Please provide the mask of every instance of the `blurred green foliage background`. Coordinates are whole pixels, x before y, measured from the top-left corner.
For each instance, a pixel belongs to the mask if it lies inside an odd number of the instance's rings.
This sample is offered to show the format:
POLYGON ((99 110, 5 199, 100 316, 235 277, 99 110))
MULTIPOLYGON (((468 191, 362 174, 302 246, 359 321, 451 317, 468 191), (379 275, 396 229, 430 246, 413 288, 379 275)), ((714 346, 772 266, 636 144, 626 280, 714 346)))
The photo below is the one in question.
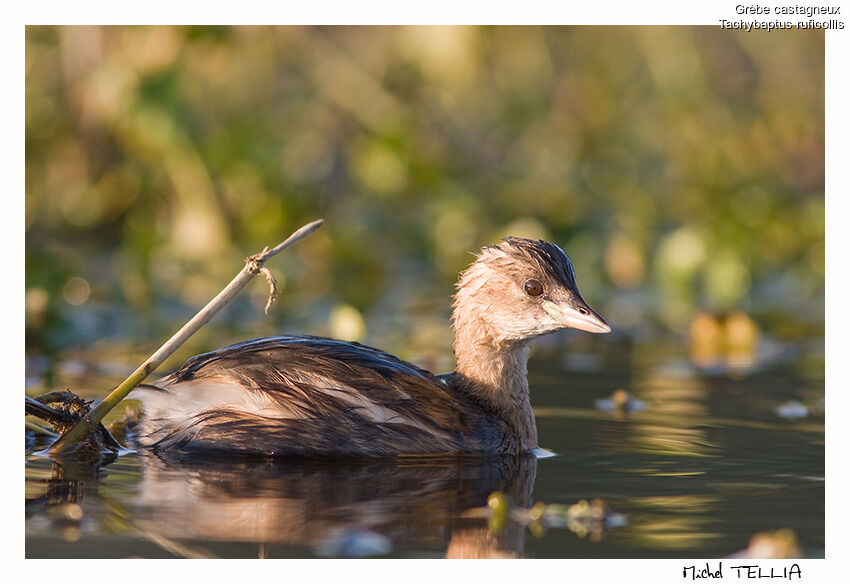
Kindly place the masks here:
POLYGON ((509 234, 554 240, 572 257, 584 297, 618 330, 686 330, 698 311, 748 313, 761 327, 791 333, 823 327, 824 265, 824 37, 822 31, 734 32, 711 27, 27 27, 26 37, 26 296, 27 352, 44 355, 101 341, 155 346, 228 282, 247 255, 278 242, 296 227, 320 216, 327 220, 321 231, 271 262, 284 291, 269 319, 262 314, 267 288, 258 281, 214 322, 230 341, 284 331, 359 338, 409 357, 436 345, 449 352, 449 298, 457 272, 470 262, 470 252, 509 234))

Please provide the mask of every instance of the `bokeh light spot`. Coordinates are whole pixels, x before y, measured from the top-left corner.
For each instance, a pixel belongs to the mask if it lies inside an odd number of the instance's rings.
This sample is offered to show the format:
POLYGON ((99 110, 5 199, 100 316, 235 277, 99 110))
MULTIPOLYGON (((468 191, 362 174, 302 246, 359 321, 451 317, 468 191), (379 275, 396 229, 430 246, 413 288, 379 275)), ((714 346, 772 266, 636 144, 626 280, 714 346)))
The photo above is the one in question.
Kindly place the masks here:
POLYGON ((75 306, 84 304, 88 300, 91 291, 89 283, 85 278, 75 276, 69 279, 65 284, 63 288, 63 299, 70 304, 75 306))
POLYGON ((358 341, 362 339, 366 332, 366 327, 364 319, 358 310, 350 305, 341 304, 334 307, 330 315, 329 324, 331 335, 335 338, 347 341, 358 341))

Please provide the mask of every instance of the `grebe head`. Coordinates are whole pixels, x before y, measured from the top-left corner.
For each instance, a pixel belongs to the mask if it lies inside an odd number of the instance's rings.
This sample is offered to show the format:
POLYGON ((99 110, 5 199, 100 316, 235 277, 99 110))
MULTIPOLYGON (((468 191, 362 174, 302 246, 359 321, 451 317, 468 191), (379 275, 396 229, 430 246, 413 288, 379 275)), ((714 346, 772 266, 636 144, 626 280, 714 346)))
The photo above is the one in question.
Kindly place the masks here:
POLYGON ((602 317, 589 307, 578 291, 573 267, 567 255, 556 245, 545 241, 508 237, 496 245, 484 247, 473 264, 461 274, 455 299, 453 318, 455 330, 467 325, 481 326, 496 343, 524 340, 565 328, 572 328, 595 333, 607 333, 611 330, 602 317))

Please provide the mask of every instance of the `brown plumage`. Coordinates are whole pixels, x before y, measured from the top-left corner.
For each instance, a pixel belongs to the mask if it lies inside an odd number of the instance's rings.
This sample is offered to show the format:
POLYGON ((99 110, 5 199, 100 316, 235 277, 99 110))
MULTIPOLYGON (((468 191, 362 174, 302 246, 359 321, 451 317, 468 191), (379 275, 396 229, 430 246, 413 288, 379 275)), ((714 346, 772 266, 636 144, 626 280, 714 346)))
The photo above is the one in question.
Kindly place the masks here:
POLYGON ((459 280, 452 317, 457 365, 456 372, 439 377, 377 349, 332 339, 285 336, 248 341, 193 358, 178 371, 133 393, 143 402, 145 418, 138 428, 139 443, 159 449, 205 450, 267 455, 382 455, 452 453, 518 453, 537 449, 536 427, 529 399, 526 372, 529 339, 570 326, 597 333, 611 330, 586 304, 577 290, 574 271, 567 255, 552 243, 508 237, 498 245, 485 247, 459 280))

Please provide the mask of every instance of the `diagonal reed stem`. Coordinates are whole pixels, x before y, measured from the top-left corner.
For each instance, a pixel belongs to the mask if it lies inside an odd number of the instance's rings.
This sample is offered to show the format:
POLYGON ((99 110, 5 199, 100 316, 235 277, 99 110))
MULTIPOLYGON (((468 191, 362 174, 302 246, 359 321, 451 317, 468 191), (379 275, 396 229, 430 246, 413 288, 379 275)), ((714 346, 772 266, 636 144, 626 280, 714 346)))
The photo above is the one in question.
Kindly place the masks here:
POLYGON ((226 287, 102 401, 87 415, 82 418, 50 447, 49 454, 58 455, 68 451, 85 438, 92 429, 140 383, 146 378, 167 358, 216 314, 223 307, 238 294, 241 289, 256 275, 262 271, 264 263, 270 258, 316 231, 324 221, 320 219, 303 226, 275 247, 246 258, 246 265, 226 287))

